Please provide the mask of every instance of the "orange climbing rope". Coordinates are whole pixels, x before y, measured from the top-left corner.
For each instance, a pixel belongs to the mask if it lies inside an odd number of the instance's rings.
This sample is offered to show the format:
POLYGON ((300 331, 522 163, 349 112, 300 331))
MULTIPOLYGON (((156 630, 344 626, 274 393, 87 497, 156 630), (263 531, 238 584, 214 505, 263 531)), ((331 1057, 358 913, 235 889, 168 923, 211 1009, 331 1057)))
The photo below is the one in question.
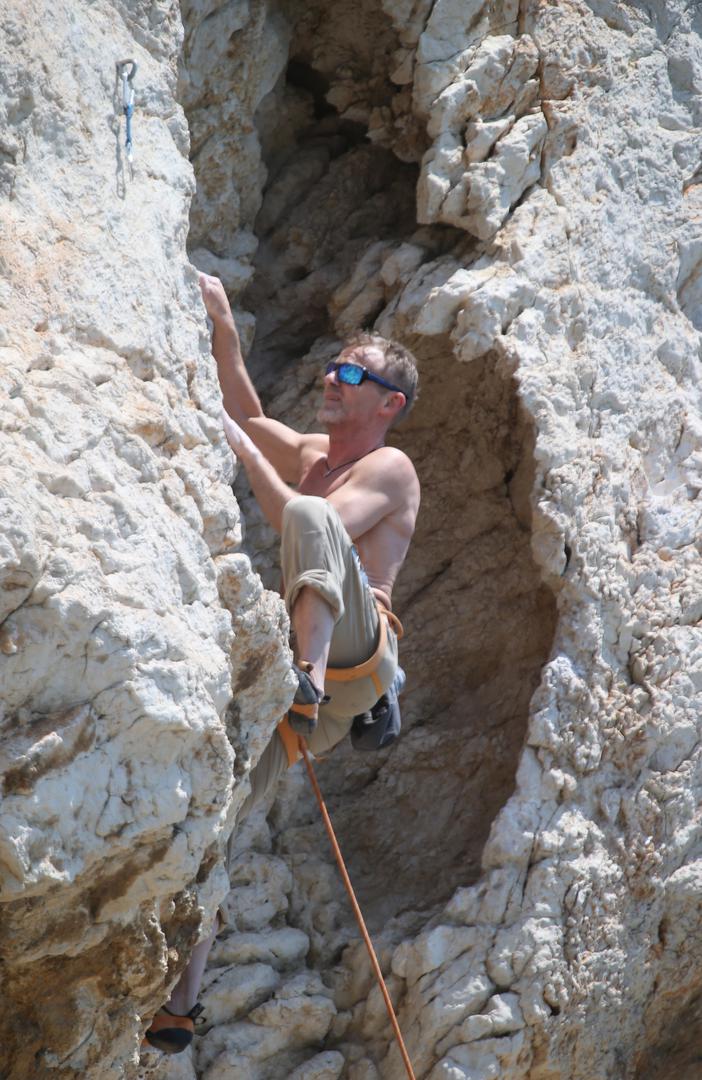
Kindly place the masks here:
POLYGON ((337 862, 371 961, 372 966, 394 1031, 409 1080, 416 1080, 412 1065, 406 1048, 394 1010, 377 958, 375 951, 349 877, 321 791, 319 787, 305 741, 302 737, 298 736, 300 750, 304 759, 307 770, 337 862))

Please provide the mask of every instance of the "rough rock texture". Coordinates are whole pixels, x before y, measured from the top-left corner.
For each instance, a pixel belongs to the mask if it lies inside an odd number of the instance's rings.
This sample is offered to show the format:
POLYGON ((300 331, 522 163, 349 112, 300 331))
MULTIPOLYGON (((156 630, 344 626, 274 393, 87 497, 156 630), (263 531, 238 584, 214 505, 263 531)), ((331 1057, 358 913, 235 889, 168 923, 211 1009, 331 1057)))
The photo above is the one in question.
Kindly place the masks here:
POLYGON ((184 253, 193 186, 186 121, 175 99, 176 64, 182 31, 176 4, 99 3, 60 5, 32 2, 0 8, 0 686, 0 881, 3 1008, 0 1023, 0 1074, 9 1080, 45 1077, 123 1077, 136 1060, 141 1033, 228 888, 219 853, 247 785, 239 782, 288 698, 286 624, 279 600, 266 593, 241 552, 238 509, 231 495, 232 460, 220 433, 219 398, 195 274, 184 253), (127 168, 115 63, 128 55, 137 59, 134 176, 127 168))
MULTIPOLYGON (((406 627, 405 737, 392 751, 365 759, 342 747, 318 770, 378 945, 418 1078, 448 1080, 692 1080, 700 1074, 700 793, 700 350, 702 327, 702 11, 687 0, 365 0, 361 3, 187 0, 178 96, 187 113, 197 185, 188 239, 195 264, 221 274, 238 305, 253 370, 275 416, 310 426, 316 373, 348 328, 371 325, 406 342, 419 356, 425 389, 410 422, 392 437, 414 456, 424 485, 423 514, 395 602, 406 627)), ((2 1073, 10 1078, 134 1076, 139 1033, 225 890, 217 853, 245 791, 244 775, 286 702, 284 618, 243 555, 201 309, 184 251, 192 183, 185 121, 174 95, 181 28, 174 4, 101 1, 67 9, 36 3, 2 9, 0 188, 2 195, 0 550, 2 705, 2 1073), (126 168, 114 62, 129 54, 139 60, 134 177, 126 168)), ((212 1026, 193 1054, 171 1063, 145 1054, 140 1073, 156 1080, 398 1080, 404 1073, 302 774, 291 771, 266 819, 263 808, 238 832, 229 927, 214 950, 204 998, 212 1026)), ((275 543, 241 484, 248 550, 266 585, 275 584, 275 543)))
MULTIPOLYGON (((191 237, 195 261, 222 274, 235 299, 257 317, 250 362, 275 416, 310 425, 315 374, 342 334, 359 323, 398 337, 417 351, 426 387, 414 414, 395 439, 415 457, 426 493, 415 546, 398 590, 397 608, 409 632, 403 653, 410 676, 405 708, 409 732, 395 750, 370 760, 341 749, 319 771, 374 929, 418 1075, 435 1080, 630 1080, 700 1072, 700 657, 700 333, 702 329, 702 111, 702 13, 686 0, 537 2, 367 0, 361 4, 186 5, 185 103, 192 126, 198 187, 191 237)), ((347 910, 302 778, 291 773, 254 850, 293 869, 288 916, 277 909, 264 940, 288 923, 308 935, 307 963, 324 972, 337 1012, 323 1046, 343 1055, 351 1080, 404 1076, 360 949, 347 910)), ((258 1004, 227 1044, 256 1078, 290 1075, 271 1034, 244 1045, 242 1025, 257 1022, 258 1004)), ((245 498, 248 550, 270 584, 275 560, 272 539, 245 498)), ((214 1078, 230 1053, 223 1043, 219 1058, 204 1050, 199 1074, 214 1078)))

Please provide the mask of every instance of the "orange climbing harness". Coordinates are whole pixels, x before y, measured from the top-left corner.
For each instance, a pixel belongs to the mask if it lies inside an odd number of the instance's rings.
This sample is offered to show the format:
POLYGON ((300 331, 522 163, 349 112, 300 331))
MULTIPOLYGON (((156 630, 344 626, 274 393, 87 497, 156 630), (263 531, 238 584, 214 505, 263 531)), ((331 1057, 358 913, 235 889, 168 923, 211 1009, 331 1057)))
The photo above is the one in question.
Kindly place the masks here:
POLYGON ((369 934, 352 886, 331 821, 318 784, 304 738, 296 735, 300 752, 304 759, 308 774, 319 805, 322 816, 340 872, 370 958, 371 964, 383 998, 409 1080, 415 1080, 413 1069, 383 975, 369 934))
MULTIPOLYGON (((403 636, 403 627, 397 616, 376 599, 379 618, 379 636, 376 648, 371 657, 362 663, 348 668, 326 668, 325 682, 349 682, 366 677, 370 677, 379 697, 383 695, 384 689, 377 675, 377 670, 383 658, 387 642, 387 625, 391 626, 399 641, 403 636)), ((290 725, 287 715, 279 722, 277 730, 286 750, 289 768, 299 760, 301 755, 297 734, 290 725)))
POLYGON ((349 682, 365 677, 370 677, 380 698, 384 689, 377 675, 377 671, 383 656, 387 641, 387 624, 390 623, 399 640, 403 635, 403 629, 399 618, 376 600, 379 617, 379 638, 377 646, 371 657, 361 664, 348 668, 326 668, 325 680, 333 682, 349 682))

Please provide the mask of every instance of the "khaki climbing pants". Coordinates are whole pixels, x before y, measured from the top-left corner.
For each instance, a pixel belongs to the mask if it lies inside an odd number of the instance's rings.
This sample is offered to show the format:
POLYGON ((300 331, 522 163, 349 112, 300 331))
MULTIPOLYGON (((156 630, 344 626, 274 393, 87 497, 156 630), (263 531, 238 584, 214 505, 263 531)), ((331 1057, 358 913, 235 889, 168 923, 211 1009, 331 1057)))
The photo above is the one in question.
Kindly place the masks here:
MULTIPOLYGON (((329 668, 347 669, 363 663, 375 653, 380 637, 380 617, 378 607, 355 548, 337 512, 326 499, 312 496, 297 496, 286 504, 282 521, 281 562, 285 586, 284 599, 289 613, 303 587, 313 588, 328 604, 335 616, 328 663, 329 668)), ((393 681, 398 665, 397 637, 393 625, 386 626, 385 646, 373 673, 347 681, 326 680, 325 691, 331 699, 320 707, 317 729, 305 740, 313 755, 325 754, 349 733, 354 715, 370 709, 393 681)), ((251 791, 238 816, 239 823, 273 786, 289 764, 287 751, 277 730, 251 775, 251 791)))

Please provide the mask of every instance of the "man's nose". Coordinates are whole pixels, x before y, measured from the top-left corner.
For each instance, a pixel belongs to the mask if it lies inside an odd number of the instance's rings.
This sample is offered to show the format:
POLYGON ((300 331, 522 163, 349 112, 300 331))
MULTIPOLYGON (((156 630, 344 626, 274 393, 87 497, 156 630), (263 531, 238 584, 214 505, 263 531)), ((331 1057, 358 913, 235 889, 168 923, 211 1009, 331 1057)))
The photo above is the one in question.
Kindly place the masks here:
POLYGON ((324 380, 325 383, 329 383, 333 385, 339 385, 338 373, 338 369, 332 368, 331 370, 325 373, 324 380))

